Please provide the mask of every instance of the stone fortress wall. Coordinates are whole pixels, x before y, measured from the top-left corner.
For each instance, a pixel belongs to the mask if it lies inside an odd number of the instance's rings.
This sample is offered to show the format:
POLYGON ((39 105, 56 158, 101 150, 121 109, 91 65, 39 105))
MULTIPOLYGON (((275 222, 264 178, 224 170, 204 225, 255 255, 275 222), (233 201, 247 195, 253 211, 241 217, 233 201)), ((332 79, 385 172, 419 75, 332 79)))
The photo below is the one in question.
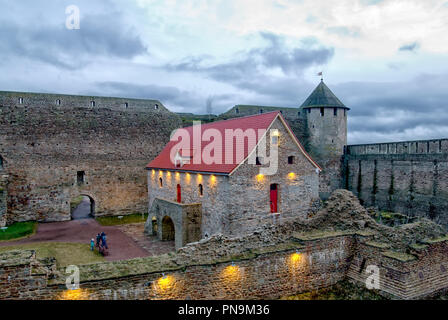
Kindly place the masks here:
MULTIPOLYGON (((411 254, 398 255, 370 241, 369 234, 340 232, 314 236, 303 234, 293 236, 290 242, 248 250, 232 257, 202 257, 198 260, 181 261, 175 256, 161 256, 80 266, 80 289, 68 290, 65 281, 66 274, 63 269, 57 269, 53 261, 38 261, 32 251, 16 251, 0 254, 0 299, 53 299, 76 300, 183 299, 191 300, 214 299, 274 299, 328 287, 342 280, 346 279, 356 282, 361 286, 365 286, 367 278, 372 275, 371 266, 377 266, 379 273, 380 294, 392 299, 417 299, 434 295, 448 287, 448 245, 445 239, 421 246, 411 254)), ((194 250, 200 249, 200 243, 188 245, 194 250)), ((236 246, 231 240, 227 240, 225 246, 236 246)), ((220 250, 224 246, 220 243, 220 250)))
MULTIPOLYGON (((3 173, 9 176, 6 184, 7 200, 7 223, 30 220, 47 221, 57 221, 70 220, 70 200, 80 195, 87 195, 94 201, 95 215, 113 215, 147 212, 146 164, 159 153, 174 129, 180 127, 180 120, 177 115, 167 110, 160 101, 116 98, 91 97, 11 92, 0 92, 0 154, 2 161, 3 173)), ((0 213, 3 204, 0 200, 0 213)))
POLYGON ((448 139, 435 139, 437 140, 410 141, 376 144, 354 145, 346 146, 344 166, 345 172, 345 187, 356 194, 366 206, 375 206, 382 210, 397 212, 412 216, 427 217, 448 227, 448 139))

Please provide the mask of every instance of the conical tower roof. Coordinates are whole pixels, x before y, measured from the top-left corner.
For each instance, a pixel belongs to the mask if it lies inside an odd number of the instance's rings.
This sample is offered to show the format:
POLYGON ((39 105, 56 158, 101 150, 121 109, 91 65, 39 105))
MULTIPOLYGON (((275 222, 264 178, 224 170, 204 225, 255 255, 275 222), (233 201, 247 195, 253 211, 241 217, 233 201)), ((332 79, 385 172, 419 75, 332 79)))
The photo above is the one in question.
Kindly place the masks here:
POLYGON ((338 108, 344 108, 349 110, 349 108, 344 105, 334 94, 327 86, 322 80, 320 83, 302 105, 301 108, 327 107, 338 108))

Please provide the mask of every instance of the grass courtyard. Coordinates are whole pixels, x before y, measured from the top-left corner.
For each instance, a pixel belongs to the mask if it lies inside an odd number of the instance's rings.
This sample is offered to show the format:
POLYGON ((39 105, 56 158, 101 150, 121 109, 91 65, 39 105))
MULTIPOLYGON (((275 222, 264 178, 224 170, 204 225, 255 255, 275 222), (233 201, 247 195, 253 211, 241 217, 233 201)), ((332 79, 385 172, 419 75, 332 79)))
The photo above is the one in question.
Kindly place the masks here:
POLYGON ((136 223, 140 223, 145 222, 148 216, 146 212, 143 216, 140 212, 135 214, 119 216, 113 216, 97 217, 96 220, 100 225, 105 226, 113 226, 127 224, 136 223))
POLYGON ((95 263, 105 261, 104 257, 99 254, 97 250, 91 252, 88 244, 55 242, 48 242, 46 243, 35 243, 16 245, 12 246, 0 247, 0 253, 3 252, 15 250, 35 250, 37 258, 43 258, 52 257, 56 258, 58 266, 64 267, 70 265, 75 265, 95 263))
POLYGON ((16 239, 24 237, 32 234, 36 232, 37 227, 37 223, 35 222, 17 222, 7 227, 6 229, 0 230, 0 241, 3 241, 16 239))

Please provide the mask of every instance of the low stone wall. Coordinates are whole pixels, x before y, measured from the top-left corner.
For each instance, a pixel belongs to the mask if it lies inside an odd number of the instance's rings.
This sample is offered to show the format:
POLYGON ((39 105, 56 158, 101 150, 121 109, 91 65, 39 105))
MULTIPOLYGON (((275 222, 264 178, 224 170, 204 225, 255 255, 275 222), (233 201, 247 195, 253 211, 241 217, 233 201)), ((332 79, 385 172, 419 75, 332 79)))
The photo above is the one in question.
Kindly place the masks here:
MULTIPOLYGON (((432 295, 441 290, 448 288, 448 238, 430 241, 426 244, 414 245, 411 254, 392 252, 387 245, 372 242, 371 234, 359 232, 326 232, 314 234, 294 234, 290 242, 249 250, 237 255, 219 259, 203 259, 202 263, 179 262, 175 254, 121 261, 80 266, 81 286, 76 290, 67 290, 65 283, 65 272, 61 269, 56 279, 51 279, 52 272, 32 272, 33 254, 21 260, 9 258, 9 262, 5 262, 5 254, 0 255, 0 299, 194 299, 273 299, 327 287, 347 278, 352 279, 364 286, 369 275, 366 271, 368 265, 378 265, 380 272, 380 293, 391 298, 406 299, 414 299, 432 295)), ((23 256, 27 253, 16 254, 23 256)))
POLYGON ((415 299, 432 295, 442 290, 446 290, 448 286, 448 247, 447 238, 442 241, 436 241, 426 244, 413 246, 412 254, 399 253, 392 251, 386 246, 371 242, 362 243, 358 245, 357 252, 351 264, 347 274, 348 278, 352 279, 365 285, 367 277, 372 273, 366 272, 366 268, 370 265, 378 266, 380 271, 379 276, 379 282, 382 293, 395 298, 406 299, 415 299))

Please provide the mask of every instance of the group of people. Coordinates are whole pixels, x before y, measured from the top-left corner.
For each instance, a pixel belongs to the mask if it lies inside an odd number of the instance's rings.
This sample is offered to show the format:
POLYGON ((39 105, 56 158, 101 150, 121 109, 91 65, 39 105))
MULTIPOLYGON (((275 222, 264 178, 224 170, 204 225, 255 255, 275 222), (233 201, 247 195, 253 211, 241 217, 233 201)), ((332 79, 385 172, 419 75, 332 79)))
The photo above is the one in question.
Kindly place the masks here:
MULTIPOLYGON (((96 247, 98 247, 99 252, 104 255, 105 254, 107 249, 108 249, 107 242, 107 238, 105 232, 100 232, 102 233, 98 233, 96 237, 96 247)), ((91 251, 93 251, 95 246, 95 241, 92 237, 90 244, 91 251)))

